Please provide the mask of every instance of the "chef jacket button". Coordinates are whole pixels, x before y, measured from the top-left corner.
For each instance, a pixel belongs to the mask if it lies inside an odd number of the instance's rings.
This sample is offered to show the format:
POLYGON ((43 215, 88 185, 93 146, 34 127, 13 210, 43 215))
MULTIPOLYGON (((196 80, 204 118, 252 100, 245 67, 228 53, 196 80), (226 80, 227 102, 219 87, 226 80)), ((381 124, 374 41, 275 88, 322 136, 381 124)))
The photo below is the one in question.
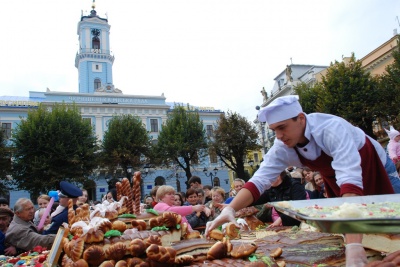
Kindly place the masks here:
POLYGON ((308 151, 307 148, 302 149, 306 152, 308 151))

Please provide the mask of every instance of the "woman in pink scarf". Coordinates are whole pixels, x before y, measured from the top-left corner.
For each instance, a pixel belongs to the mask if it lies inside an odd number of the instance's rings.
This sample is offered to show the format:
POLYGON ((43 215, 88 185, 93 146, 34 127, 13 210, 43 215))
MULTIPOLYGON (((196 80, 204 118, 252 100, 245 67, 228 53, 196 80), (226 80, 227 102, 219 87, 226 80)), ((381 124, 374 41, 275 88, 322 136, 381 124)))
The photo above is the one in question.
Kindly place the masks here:
POLYGON ((172 186, 164 185, 158 188, 156 195, 156 200, 158 203, 154 206, 154 210, 161 211, 169 211, 177 213, 182 216, 182 223, 186 222, 188 226, 189 232, 193 231, 185 216, 190 214, 194 212, 200 212, 204 211, 205 207, 204 205, 184 206, 174 206, 175 190, 172 186))

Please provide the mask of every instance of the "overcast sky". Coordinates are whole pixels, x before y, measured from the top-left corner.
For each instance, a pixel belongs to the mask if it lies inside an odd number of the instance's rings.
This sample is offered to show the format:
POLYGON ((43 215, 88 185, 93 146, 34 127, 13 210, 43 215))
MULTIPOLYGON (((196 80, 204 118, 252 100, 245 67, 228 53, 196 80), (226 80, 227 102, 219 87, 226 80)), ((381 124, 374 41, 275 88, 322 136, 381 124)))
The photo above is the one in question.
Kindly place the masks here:
MULTIPOLYGON (((358 60, 391 38, 395 29, 399 29, 399 23, 396 17, 400 15, 400 0, 295 0, 291 1, 277 0, 96 0, 96 11, 99 16, 107 17, 111 27, 110 44, 115 58, 113 70, 113 84, 125 94, 140 95, 165 95, 167 102, 182 102, 197 106, 209 106, 226 111, 230 110, 241 114, 252 121, 256 116, 255 106, 260 105, 263 99, 260 90, 264 87, 269 93, 273 86, 274 79, 292 60, 292 64, 327 65, 354 52, 358 60)), ((2 27, 0 89, 0 95, 27 96, 29 91, 45 91, 47 87, 53 91, 78 92, 78 72, 74 65, 75 56, 78 49, 77 25, 81 16, 81 9, 86 16, 91 10, 92 0, 20 0, 16 1, 2 1, 0 20, 2 27)))

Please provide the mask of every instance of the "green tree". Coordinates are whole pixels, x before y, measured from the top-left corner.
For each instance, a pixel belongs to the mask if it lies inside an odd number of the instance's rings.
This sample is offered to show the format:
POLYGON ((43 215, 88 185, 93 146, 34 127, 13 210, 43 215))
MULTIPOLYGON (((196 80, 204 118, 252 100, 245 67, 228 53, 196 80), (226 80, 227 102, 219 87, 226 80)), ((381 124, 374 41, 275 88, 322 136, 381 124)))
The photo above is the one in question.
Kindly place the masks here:
POLYGON ((327 70, 326 76, 322 76, 321 91, 319 95, 318 107, 320 112, 328 113, 337 115, 347 120, 354 125, 358 126, 367 134, 372 137, 375 137, 372 130, 372 125, 375 107, 379 96, 379 90, 369 73, 365 72, 362 67, 361 61, 356 60, 353 53, 348 63, 344 62, 336 62, 330 66, 327 70))
POLYGON ((237 173, 238 177, 248 180, 249 178, 248 174, 245 170, 244 165, 244 161, 248 153, 255 150, 259 150, 262 146, 257 143, 258 135, 256 127, 249 122, 248 122, 246 118, 234 112, 228 111, 226 115, 222 114, 217 122, 217 124, 209 144, 211 151, 215 152, 228 168, 237 173))
POLYGON ((207 142, 203 123, 199 116, 198 112, 192 109, 188 105, 186 108, 179 105, 175 105, 171 113, 168 114, 168 119, 164 124, 158 138, 158 143, 155 149, 155 154, 158 160, 168 165, 171 163, 175 163, 184 170, 188 181, 192 175, 191 170, 191 163, 200 161, 206 154, 207 142))
POLYGON ((308 114, 308 113, 312 113, 317 112, 318 108, 317 109, 318 97, 318 87, 304 83, 300 83, 300 84, 294 87, 294 90, 297 95, 299 95, 299 101, 302 106, 304 112, 308 114))
MULTIPOLYGON (((394 62, 386 67, 386 73, 376 77, 379 89, 379 99, 382 99, 382 102, 376 104, 379 106, 375 109, 375 115, 386 120, 388 116, 390 120, 396 117, 396 121, 392 121, 395 125, 396 130, 400 125, 399 115, 400 87, 400 46, 398 45, 392 54, 394 62)), ((400 43, 400 36, 398 39, 398 43, 400 43)))
POLYGON ((83 120, 79 111, 75 105, 68 105, 64 103, 52 105, 50 112, 45 105, 40 105, 37 110, 33 110, 29 111, 26 119, 22 119, 15 131, 12 140, 15 146, 15 150, 13 166, 13 179, 18 189, 28 191, 34 196, 58 188, 60 181, 65 180, 77 183, 82 183, 86 180, 88 176, 97 165, 96 156, 95 152, 98 150, 97 141, 92 128, 90 122, 83 120))
POLYGON ((110 170, 114 170, 119 164, 123 169, 125 173, 128 166, 138 167, 142 164, 144 159, 149 153, 151 145, 150 137, 140 117, 128 114, 114 116, 109 122, 108 129, 104 134, 102 146, 102 164, 110 170))
POLYGON ((11 175, 11 152, 12 148, 6 145, 6 141, 4 137, 4 133, 0 131, 0 195, 6 195, 11 188, 11 183, 9 175, 11 175))

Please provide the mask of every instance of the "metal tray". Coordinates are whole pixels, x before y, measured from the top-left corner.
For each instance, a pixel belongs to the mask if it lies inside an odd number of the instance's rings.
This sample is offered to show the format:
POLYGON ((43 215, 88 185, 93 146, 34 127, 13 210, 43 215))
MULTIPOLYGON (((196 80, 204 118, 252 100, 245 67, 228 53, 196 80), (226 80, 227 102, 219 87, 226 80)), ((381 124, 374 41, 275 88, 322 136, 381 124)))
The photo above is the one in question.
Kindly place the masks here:
POLYGON ((279 205, 283 202, 269 202, 269 204, 282 213, 299 220, 307 223, 319 229, 323 232, 332 233, 386 233, 395 234, 400 233, 400 218, 378 218, 380 217, 363 219, 359 218, 353 219, 329 218, 317 218, 308 216, 297 211, 297 209, 317 205, 323 207, 338 206, 346 202, 351 203, 370 204, 384 202, 400 202, 400 194, 391 194, 389 195, 375 195, 371 196, 349 197, 322 199, 316 199, 293 201, 288 201, 292 208, 284 208, 279 205))

